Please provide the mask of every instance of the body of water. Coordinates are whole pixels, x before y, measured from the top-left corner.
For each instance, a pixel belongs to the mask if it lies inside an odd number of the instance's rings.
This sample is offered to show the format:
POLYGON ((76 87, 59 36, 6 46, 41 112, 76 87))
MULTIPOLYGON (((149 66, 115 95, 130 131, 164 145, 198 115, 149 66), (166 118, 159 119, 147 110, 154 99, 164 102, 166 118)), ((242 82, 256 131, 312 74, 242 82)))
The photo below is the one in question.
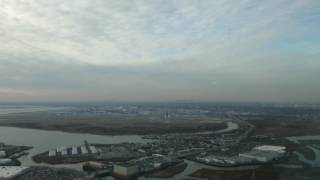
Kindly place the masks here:
POLYGON ((21 158, 22 165, 26 166, 37 165, 29 158, 34 155, 57 147, 66 146, 68 147, 71 146, 83 144, 84 140, 86 140, 91 143, 115 144, 125 142, 146 142, 140 136, 134 135, 109 136, 96 135, 75 133, 69 133, 56 131, 52 131, 29 129, 9 127, 0 127, 0 142, 3 142, 7 144, 18 145, 33 146, 34 148, 29 151, 31 155, 22 157, 21 158))
POLYGON ((23 113, 34 112, 51 111, 62 110, 67 109, 71 109, 71 107, 62 107, 44 106, 29 106, 31 105, 22 106, 4 105, 0 105, 0 115, 12 114, 17 113, 23 113))
MULTIPOLYGON (((48 150, 63 146, 67 146, 67 147, 80 145, 86 140, 91 143, 113 144, 127 142, 136 142, 143 143, 149 140, 142 139, 141 136, 135 135, 120 135, 116 136, 104 135, 96 135, 76 133, 70 133, 55 131, 51 131, 31 129, 8 127, 0 127, 0 142, 3 142, 7 144, 18 145, 33 146, 33 149, 30 150, 30 155, 21 157, 20 160, 22 162, 22 166, 37 166, 42 165, 60 167, 66 167, 73 168, 78 170, 82 170, 82 164, 60 165, 37 164, 32 161, 31 158, 34 155, 48 150)), ((208 168, 213 169, 216 167, 213 167, 190 161, 186 161, 188 165, 185 171, 169 179, 180 179, 190 174, 196 170, 203 168, 208 168)), ((229 131, 231 129, 237 128, 237 124, 229 123, 227 128, 225 130, 229 131)), ((139 180, 151 179, 153 178, 148 178, 140 177, 139 180)), ((245 167, 246 169, 250 167, 245 167)), ((109 179, 114 179, 110 177, 109 179)), ((159 180, 159 178, 154 178, 159 180)))
MULTIPOLYGON (((9 127, 0 127, 0 142, 3 142, 7 144, 18 145, 33 146, 34 148, 27 152, 31 153, 27 156, 20 157, 20 161, 22 162, 22 166, 38 166, 43 165, 48 166, 73 168, 78 170, 82 170, 82 163, 76 164, 57 165, 39 164, 33 162, 31 158, 34 155, 57 147, 64 146, 70 146, 82 144, 86 140, 91 143, 113 144, 127 142, 138 142, 142 143, 148 141, 140 137, 142 136, 134 135, 106 136, 75 133, 70 133, 55 131, 51 131, 30 129, 9 127)), ((208 166, 193 162, 187 160, 188 166, 185 171, 170 179, 182 178, 192 173, 196 169, 203 168, 208 166)), ((148 178, 140 177, 139 180, 150 179, 152 178, 148 178)), ((111 176, 109 179, 113 179, 111 176)))

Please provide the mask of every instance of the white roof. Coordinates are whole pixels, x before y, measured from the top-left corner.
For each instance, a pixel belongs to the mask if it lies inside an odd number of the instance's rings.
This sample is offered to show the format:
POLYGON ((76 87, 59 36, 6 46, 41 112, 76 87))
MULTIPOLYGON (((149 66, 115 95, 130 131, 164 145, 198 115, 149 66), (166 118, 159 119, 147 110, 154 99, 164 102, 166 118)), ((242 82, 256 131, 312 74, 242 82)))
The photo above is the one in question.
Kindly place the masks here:
POLYGON ((83 154, 87 154, 88 152, 86 147, 85 146, 81 146, 81 153, 83 154))
POLYGON ((273 151, 282 153, 285 152, 286 148, 287 147, 281 146, 265 145, 261 146, 258 146, 254 148, 254 150, 267 151, 273 151))
POLYGON ((7 163, 12 161, 12 159, 6 158, 0 158, 0 163, 7 163))
POLYGON ((98 152, 96 148, 97 147, 91 146, 90 147, 91 153, 95 154, 96 153, 98 152))
POLYGON ((13 166, 0 166, 0 179, 3 178, 3 179, 6 178, 10 178, 15 176, 21 173, 29 167, 13 166))
POLYGON ((6 152, 2 150, 0 150, 0 157, 5 157, 6 156, 6 152))
POLYGON ((48 155, 51 156, 55 156, 56 155, 56 151, 54 150, 50 150, 48 155))
POLYGON ((76 147, 72 147, 72 153, 73 155, 78 154, 78 148, 76 147))

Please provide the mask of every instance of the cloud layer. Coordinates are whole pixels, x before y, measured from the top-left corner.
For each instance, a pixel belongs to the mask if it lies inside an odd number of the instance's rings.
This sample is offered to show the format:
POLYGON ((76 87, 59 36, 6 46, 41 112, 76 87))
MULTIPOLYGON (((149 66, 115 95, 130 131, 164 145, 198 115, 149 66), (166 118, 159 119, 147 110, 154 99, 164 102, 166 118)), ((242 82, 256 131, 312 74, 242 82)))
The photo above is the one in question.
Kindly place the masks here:
POLYGON ((36 0, 0 0, 0 7, 0 98, 4 101, 18 100, 23 101, 84 101, 91 100, 150 101, 183 100, 210 101, 320 101, 320 82, 317 77, 320 71, 320 23, 320 3, 316 0, 272 0, 266 1, 242 0, 236 1, 226 0, 210 1, 182 0, 168 1, 86 0, 67 1, 59 0, 46 1, 36 0))

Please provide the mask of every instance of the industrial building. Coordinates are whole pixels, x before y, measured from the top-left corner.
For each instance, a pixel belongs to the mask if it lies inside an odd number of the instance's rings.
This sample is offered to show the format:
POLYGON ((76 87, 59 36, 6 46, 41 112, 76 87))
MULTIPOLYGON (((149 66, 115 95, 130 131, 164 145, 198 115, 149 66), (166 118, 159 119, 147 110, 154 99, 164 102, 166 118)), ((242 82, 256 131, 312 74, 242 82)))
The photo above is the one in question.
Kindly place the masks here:
POLYGON ((132 163, 122 163, 114 165, 113 170, 113 172, 115 175, 122 176, 126 177, 133 176, 139 173, 139 170, 137 165, 132 163))
POLYGON ((258 146, 252 149, 255 149, 253 150, 264 151, 270 151, 280 153, 285 153, 286 151, 286 147, 282 146, 265 145, 264 145, 260 146, 258 146))
POLYGON ((0 158, 6 157, 7 155, 6 151, 2 150, 0 152, 0 158))
POLYGON ((94 154, 98 153, 98 151, 95 146, 89 146, 90 148, 91 153, 94 154))
POLYGON ((242 159, 237 156, 229 156, 231 157, 224 156, 212 155, 208 155, 210 156, 200 157, 196 157, 196 159, 200 162, 202 162, 213 165, 227 166, 231 166, 242 163, 243 161, 242 159))
POLYGON ((284 155, 286 152, 286 147, 280 146, 264 145, 262 146, 258 146, 253 148, 251 151, 239 154, 239 157, 251 159, 252 161, 265 162, 271 162, 269 161, 277 160, 284 156, 284 155))
POLYGON ((88 150, 87 150, 86 146, 81 146, 81 153, 84 154, 88 154, 88 150))
POLYGON ((12 162, 12 159, 6 158, 0 158, 0 165, 5 165, 12 162))
POLYGON ((56 150, 50 150, 48 156, 51 157, 57 156, 56 155, 56 150))
POLYGON ((72 153, 71 151, 72 155, 77 155, 78 153, 78 147, 72 147, 72 153))
POLYGON ((95 146, 90 145, 82 145, 82 146, 64 147, 59 147, 55 149, 51 150, 48 151, 48 156, 50 157, 61 156, 59 155, 64 156, 72 155, 75 156, 82 155, 95 154, 99 153, 99 152, 95 146))
POLYGON ((279 159, 280 158, 284 155, 281 154, 276 152, 269 151, 265 151, 253 150, 248 152, 239 154, 239 157, 251 159, 253 161, 264 162, 264 163, 279 159))

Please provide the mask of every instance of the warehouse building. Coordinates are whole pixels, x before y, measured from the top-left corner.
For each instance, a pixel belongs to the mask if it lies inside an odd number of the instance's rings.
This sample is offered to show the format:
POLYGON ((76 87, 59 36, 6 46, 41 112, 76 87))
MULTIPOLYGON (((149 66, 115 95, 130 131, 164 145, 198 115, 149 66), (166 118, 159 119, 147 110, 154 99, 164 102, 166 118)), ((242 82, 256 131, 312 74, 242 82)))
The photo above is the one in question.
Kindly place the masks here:
POLYGON ((262 146, 258 146, 252 149, 255 149, 253 150, 264 151, 270 151, 280 153, 285 153, 286 151, 286 147, 282 146, 265 145, 264 145, 262 146))
POLYGON ((84 154, 88 154, 88 150, 87 150, 86 146, 81 146, 81 153, 84 154))
POLYGON ((267 151, 262 151, 252 150, 252 151, 244 153, 239 154, 239 157, 251 159, 253 161, 264 162, 264 163, 279 159, 280 158, 284 155, 275 152, 267 151))
POLYGON ((56 155, 56 150, 50 150, 48 156, 51 157, 57 156, 56 155))
POLYGON ((90 146, 90 150, 92 154, 94 154, 98 153, 98 152, 95 146, 90 146))
POLYGON ((113 173, 116 175, 126 177, 128 177, 136 175, 139 173, 139 170, 137 165, 132 163, 122 163, 114 165, 113 169, 113 173))
POLYGON ((252 149, 251 151, 239 154, 239 157, 246 158, 247 158, 253 161, 264 162, 264 163, 280 159, 281 158, 285 155, 286 151, 286 147, 280 146, 262 145, 264 146, 259 146, 252 149))
POLYGON ((71 150, 72 155, 77 155, 78 153, 78 148, 76 147, 72 147, 72 152, 71 150))
POLYGON ((2 150, 0 150, 0 158, 6 157, 7 155, 6 151, 2 150))

